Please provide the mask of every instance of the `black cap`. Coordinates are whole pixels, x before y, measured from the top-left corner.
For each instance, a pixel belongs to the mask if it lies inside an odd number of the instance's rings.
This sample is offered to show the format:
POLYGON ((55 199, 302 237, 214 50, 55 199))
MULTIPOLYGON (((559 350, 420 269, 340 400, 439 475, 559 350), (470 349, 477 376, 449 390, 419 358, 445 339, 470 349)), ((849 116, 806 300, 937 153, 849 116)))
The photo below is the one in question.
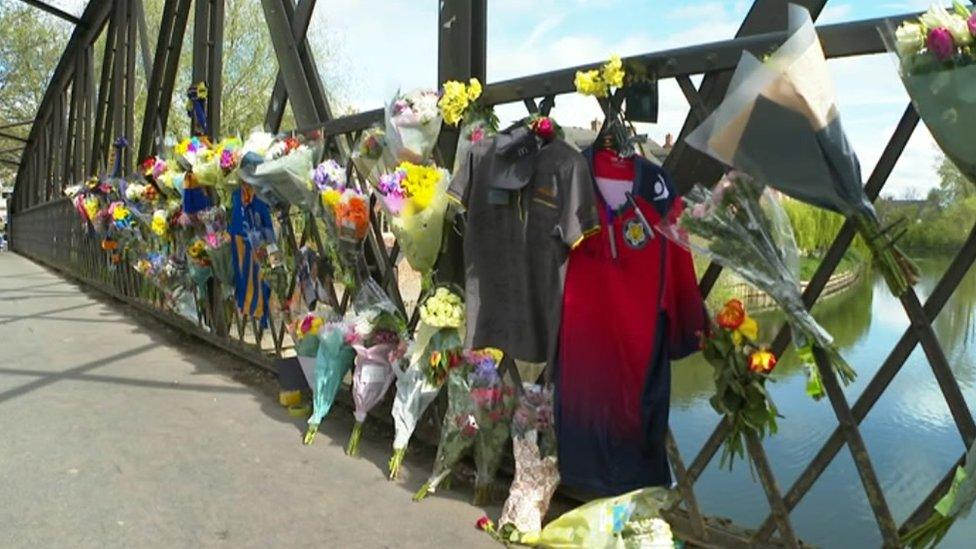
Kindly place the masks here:
POLYGON ((539 139, 531 129, 524 125, 520 125, 499 133, 495 138, 495 154, 493 159, 498 177, 491 183, 491 187, 506 190, 518 190, 529 184, 533 175, 536 156, 540 148, 539 139))

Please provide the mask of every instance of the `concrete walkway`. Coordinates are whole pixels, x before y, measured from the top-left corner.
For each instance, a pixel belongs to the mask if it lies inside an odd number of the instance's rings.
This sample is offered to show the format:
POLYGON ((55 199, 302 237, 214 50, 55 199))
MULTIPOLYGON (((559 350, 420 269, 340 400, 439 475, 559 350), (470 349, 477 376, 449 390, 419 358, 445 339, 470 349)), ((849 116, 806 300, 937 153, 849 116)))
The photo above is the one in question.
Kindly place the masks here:
POLYGON ((277 405, 274 382, 198 342, 71 283, 21 257, 0 252, 0 547, 493 547, 488 537, 474 529, 474 521, 485 512, 468 504, 471 491, 444 491, 417 505, 410 497, 429 472, 430 457, 410 457, 404 480, 395 484, 384 479, 390 440, 363 438, 361 459, 348 458, 342 451, 350 430, 351 414, 342 408, 332 411, 313 447, 301 446, 302 423, 277 405))

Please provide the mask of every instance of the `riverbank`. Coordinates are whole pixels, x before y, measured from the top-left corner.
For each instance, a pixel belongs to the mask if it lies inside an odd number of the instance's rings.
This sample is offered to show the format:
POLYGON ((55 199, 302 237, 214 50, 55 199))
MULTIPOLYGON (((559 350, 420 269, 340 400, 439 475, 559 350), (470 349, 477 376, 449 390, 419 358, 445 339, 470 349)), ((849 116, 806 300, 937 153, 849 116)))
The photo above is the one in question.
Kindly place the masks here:
MULTIPOLYGON (((730 299, 740 299, 751 311, 758 312, 775 309, 777 306, 770 296, 747 283, 726 269, 707 300, 710 307, 714 309, 720 306, 730 299)), ((830 297, 840 294, 856 285, 861 279, 869 265, 856 254, 848 254, 842 259, 835 272, 828 281, 822 293, 822 297, 830 297)), ((800 261, 801 292, 805 290, 823 258, 803 257, 800 261)))

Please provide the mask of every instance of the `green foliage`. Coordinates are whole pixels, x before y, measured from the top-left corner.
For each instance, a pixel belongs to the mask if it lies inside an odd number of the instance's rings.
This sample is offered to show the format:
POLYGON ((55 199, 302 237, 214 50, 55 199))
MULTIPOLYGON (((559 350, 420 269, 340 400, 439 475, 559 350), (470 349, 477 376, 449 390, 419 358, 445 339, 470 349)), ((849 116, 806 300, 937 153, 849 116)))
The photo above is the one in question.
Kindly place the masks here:
POLYGON ((976 186, 963 176, 951 161, 943 157, 938 165, 938 173, 941 179, 939 187, 931 191, 924 202, 910 202, 888 201, 882 209, 886 222, 902 221, 906 223, 906 233, 899 243, 904 248, 918 253, 927 254, 942 252, 954 252, 963 245, 976 219, 976 186))
MULTIPOLYGON (((794 233, 799 251, 802 256, 820 258, 829 248, 846 220, 842 215, 786 197, 781 201, 790 220, 794 233)), ((866 256, 867 248, 863 241, 858 236, 851 247, 855 254, 851 259, 859 259, 866 256)))

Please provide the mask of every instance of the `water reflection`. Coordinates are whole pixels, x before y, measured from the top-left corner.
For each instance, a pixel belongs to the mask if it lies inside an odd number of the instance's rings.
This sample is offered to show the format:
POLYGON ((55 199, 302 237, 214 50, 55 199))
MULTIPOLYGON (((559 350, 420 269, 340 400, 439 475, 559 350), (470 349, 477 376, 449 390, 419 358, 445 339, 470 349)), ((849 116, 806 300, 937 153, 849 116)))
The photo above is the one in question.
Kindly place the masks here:
MULTIPOLYGON (((917 347, 860 427, 896 522, 904 520, 965 449, 923 351, 917 347)), ((843 354, 859 373, 858 380, 844 390, 850 403, 854 402, 910 325, 901 303, 890 294, 881 278, 869 273, 853 288, 816 306, 813 314, 834 337, 843 354)), ((827 547, 867 547, 881 544, 877 529, 852 460, 845 447, 793 514, 798 533, 807 541, 827 547)), ((780 423, 780 432, 764 443, 781 487, 785 492, 838 424, 827 402, 814 402, 804 395, 805 374, 789 352, 778 367, 771 393, 784 418, 780 423)), ((686 461, 695 456, 719 419, 707 401, 713 390, 711 367, 698 356, 676 363, 673 372, 671 425, 686 461)), ((971 269, 932 325, 969 403, 976 402, 976 271, 971 269)), ((731 472, 717 469, 717 458, 695 487, 705 513, 729 517, 746 526, 757 526, 769 512, 765 497, 744 463, 731 472)), ((922 276, 916 289, 924 303, 946 270, 951 259, 920 260, 922 276)), ((960 522, 944 543, 945 547, 968 547, 964 541, 976 538, 976 519, 960 522)), ((766 340, 771 340, 783 319, 778 314, 758 314, 766 340)))

